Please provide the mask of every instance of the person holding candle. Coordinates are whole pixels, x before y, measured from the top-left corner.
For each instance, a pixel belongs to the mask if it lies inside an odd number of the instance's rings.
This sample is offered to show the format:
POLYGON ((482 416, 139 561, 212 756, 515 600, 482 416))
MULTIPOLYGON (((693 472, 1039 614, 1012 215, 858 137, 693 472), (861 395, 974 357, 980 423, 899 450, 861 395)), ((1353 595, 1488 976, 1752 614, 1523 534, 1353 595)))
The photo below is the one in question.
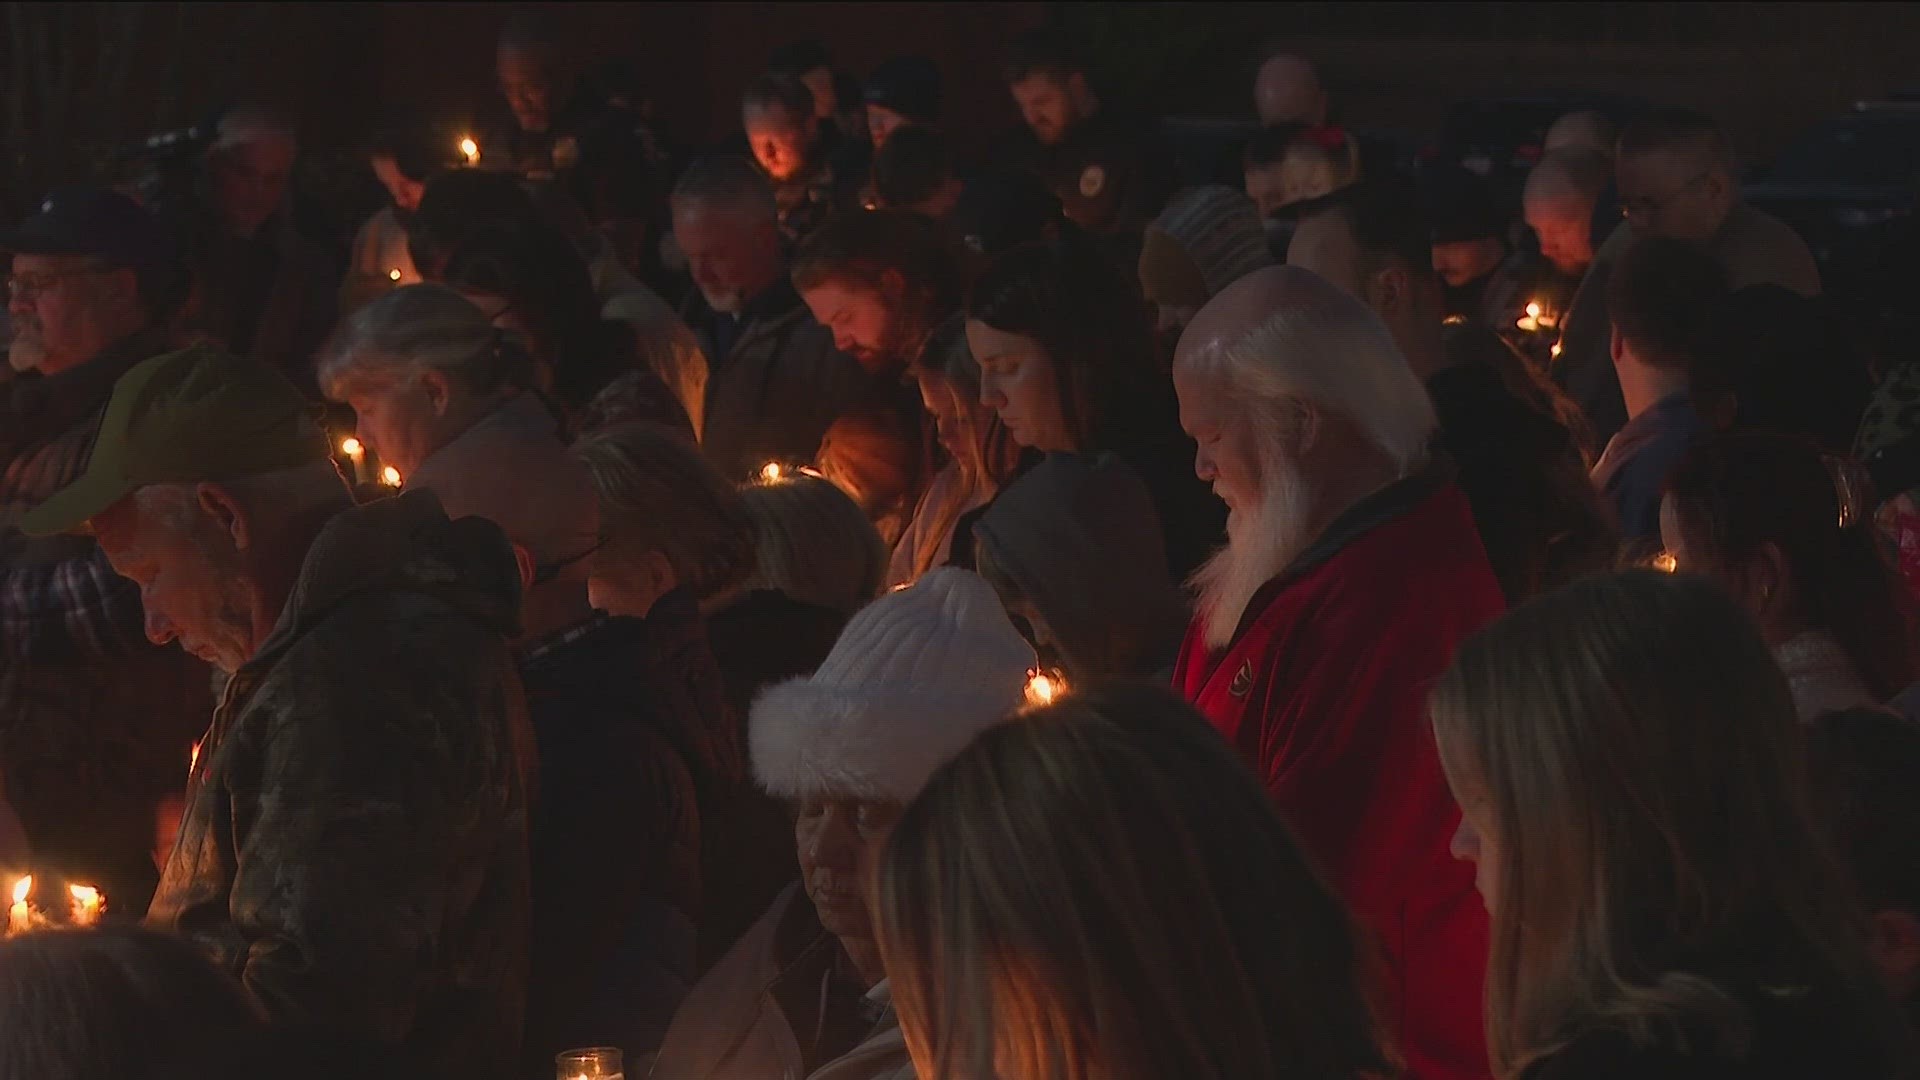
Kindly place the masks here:
MULTIPOLYGON (((0 245, 11 258, 8 304, 12 333, 10 362, 21 374, 0 387, 0 747, 0 773, 35 864, 91 882, 113 896, 116 917, 139 918, 158 879, 149 851, 162 806, 183 788, 182 765, 213 704, 207 664, 179 649, 151 644, 143 632, 143 603, 137 591, 116 575, 94 539, 75 536, 32 538, 18 531, 19 517, 83 473, 114 380, 142 361, 178 346, 165 328, 186 293, 176 251, 159 222, 130 198, 104 190, 64 189, 51 193, 0 245)), ((30 863, 24 852, 18 860, 0 859, 0 866, 23 869, 30 863)))
POLYGON ((1432 727, 1449 784, 1464 813, 1452 849, 1472 867, 1494 925, 1486 991, 1486 1034, 1497 1075, 1538 1080, 1614 1080, 1625 1077, 1731 1077, 1784 1080, 1821 1076, 1884 1080, 1912 1075, 1913 1049, 1868 954, 1864 917, 1808 792, 1805 752, 1787 685, 1754 625, 1721 590, 1700 579, 1638 571, 1593 577, 1527 604, 1466 642, 1431 694, 1432 727))
POLYGON ((370 168, 388 194, 392 203, 369 217, 355 236, 341 288, 340 312, 348 314, 365 302, 400 286, 416 283, 422 279, 411 258, 403 218, 417 210, 429 179, 451 166, 457 150, 435 126, 407 118, 376 130, 368 149, 370 168))
POLYGON ((1464 495, 1429 446, 1437 425, 1433 405, 1385 326, 1361 301, 1298 267, 1271 267, 1247 275, 1209 302, 1181 338, 1174 369, 1182 424, 1199 445, 1194 468, 1230 509, 1227 547, 1194 576, 1197 610, 1176 665, 1174 684, 1250 761, 1267 791, 1369 935, 1387 974, 1391 1036, 1406 1056, 1406 1075, 1421 1080, 1484 1077, 1487 1072, 1476 1000, 1485 950, 1485 917, 1469 875, 1446 851, 1458 819, 1427 732, 1422 697, 1461 639, 1496 616, 1504 605, 1464 495))
POLYGON ((1241 760, 1186 703, 1162 689, 1088 690, 984 732, 934 775, 890 831, 877 876, 875 922, 901 1027, 920 1076, 1031 1080, 1203 1078, 1207 1080, 1360 1080, 1391 1075, 1389 1055, 1379 1044, 1358 937, 1346 912, 1241 760))
POLYGON ((754 775, 768 792, 791 803, 801 876, 687 998, 654 1067, 655 1075, 694 1080, 786 1076, 825 1080, 911 1077, 907 1049, 889 1004, 888 984, 867 902, 868 882, 892 823, 937 767, 1020 706, 1034 658, 985 582, 968 572, 941 568, 905 589, 887 594, 856 614, 817 673, 776 686, 756 702, 749 726, 754 775))
POLYGON ((511 545, 497 526, 472 518, 452 522, 431 494, 417 491, 355 508, 305 398, 273 370, 202 345, 137 363, 114 384, 86 470, 21 520, 27 532, 46 536, 89 525, 113 567, 141 589, 149 638, 181 646, 233 674, 192 770, 183 819, 147 921, 188 937, 245 988, 254 1006, 276 1023, 319 1026, 398 1044, 440 1075, 505 1077, 519 1050, 528 937, 527 821, 533 760, 525 697, 508 643, 518 627, 521 583, 511 545))

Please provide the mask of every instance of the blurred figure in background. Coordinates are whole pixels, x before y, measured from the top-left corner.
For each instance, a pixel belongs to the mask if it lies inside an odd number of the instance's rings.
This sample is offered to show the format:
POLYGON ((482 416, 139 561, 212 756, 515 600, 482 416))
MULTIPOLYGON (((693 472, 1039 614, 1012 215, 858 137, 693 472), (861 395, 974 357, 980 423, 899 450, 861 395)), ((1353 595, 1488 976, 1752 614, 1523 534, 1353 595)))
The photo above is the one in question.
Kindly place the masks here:
POLYGON ((956 173, 953 150, 946 136, 935 128, 919 124, 907 124, 896 128, 887 143, 876 151, 872 176, 873 204, 869 209, 904 210, 937 220, 947 220, 958 206, 966 186, 956 173))
POLYGON ((1267 58, 1258 70, 1253 90, 1256 114, 1261 124, 1269 128, 1285 125, 1324 126, 1328 119, 1328 96, 1321 83, 1318 70, 1310 60, 1288 53, 1280 53, 1267 58))
POLYGON ((340 312, 350 314, 359 305, 394 289, 423 280, 410 255, 404 219, 418 209, 429 180, 452 165, 455 149, 434 126, 414 120, 388 124, 375 133, 367 148, 371 170, 388 194, 392 204, 373 214, 362 226, 354 239, 340 295, 340 312))
POLYGON ((1510 217, 1489 182, 1463 169, 1436 170, 1421 187, 1425 214, 1432 232, 1431 264, 1445 287, 1446 315, 1476 321, 1504 334, 1510 332, 1540 291, 1535 272, 1509 243, 1510 217))
POLYGON ((1637 237, 1661 237, 1689 244, 1718 262, 1731 290, 1757 284, 1776 284, 1808 297, 1821 293, 1818 268, 1805 242, 1788 225, 1741 201, 1738 172, 1727 139, 1709 118, 1686 109, 1658 109, 1629 123, 1620 138, 1616 172, 1619 201, 1626 218, 1603 243, 1562 324, 1562 354, 1555 368, 1556 379, 1579 403, 1601 439, 1608 438, 1626 422, 1627 412, 1608 349, 1608 277, 1637 237))
POLYGON ((1660 512, 1660 535, 1677 571, 1709 575, 1726 588, 1753 617, 1787 678, 1801 719, 1809 720, 1826 711, 1883 704, 1920 679, 1920 654, 1916 654, 1913 599, 1882 553, 1870 517, 1856 492, 1815 447, 1783 435, 1735 432, 1696 446, 1670 473, 1660 512))
POLYGON ((1553 156, 1562 152, 1586 153, 1604 158, 1610 169, 1618 147, 1618 128, 1604 113, 1594 110, 1582 110, 1561 115, 1549 126, 1544 137, 1542 151, 1544 156, 1553 156))
POLYGON ((1693 395, 1697 410, 1716 430, 1749 429, 1801 436, 1832 454, 1850 453, 1874 389, 1851 329, 1823 297, 1805 297, 1777 285, 1752 285, 1729 294, 1707 314, 1699 348, 1701 362, 1694 374, 1693 395))
POLYGON ((1378 1039, 1360 946, 1343 908, 1247 771, 1189 707, 1163 691, 1075 692, 1062 703, 987 730, 934 776, 893 827, 880 860, 875 920, 906 1043, 921 1076, 1009 1076, 1025 1080, 1300 1077, 1359 1080, 1391 1071, 1378 1039), (1214 988, 1204 996, 1183 992, 1202 983, 1214 988))
POLYGON ((938 125, 942 118, 942 82, 939 71, 931 60, 920 56, 899 56, 883 62, 869 75, 863 89, 868 131, 876 154, 884 149, 893 133, 907 124, 938 125))
POLYGON ((832 211, 852 205, 856 189, 866 178, 867 162, 829 151, 820 134, 820 122, 811 114, 809 90, 798 81, 765 76, 749 84, 742 96, 742 122, 753 158, 772 185, 782 229, 790 239, 798 240, 819 226, 832 211))
POLYGON ((1868 1077, 1886 1080, 1910 1074, 1911 1059, 1900 1019, 1872 965, 1849 884, 1807 791, 1804 753, 1788 688, 1751 623, 1721 591, 1708 583, 1645 572, 1594 577, 1530 603, 1467 642, 1432 695, 1432 724, 1449 783, 1464 813, 1453 850, 1472 865, 1494 927, 1486 990, 1488 1039, 1496 1074, 1570 1080, 1639 1076, 1868 1077))
POLYGON ((1580 279, 1594 259, 1593 217, 1598 200, 1611 181, 1611 165, 1605 157, 1580 149, 1570 148, 1547 154, 1528 174, 1523 194, 1524 220, 1537 239, 1541 255, 1565 280, 1556 291, 1557 311, 1565 310, 1580 279))
POLYGON ((1593 482, 1613 505, 1624 540, 1639 541, 1657 534, 1660 497, 1669 471, 1707 429, 1692 399, 1692 376, 1700 365, 1701 332, 1708 312, 1726 296, 1725 274, 1717 262, 1703 252, 1673 239, 1653 238, 1637 242, 1609 275, 1608 309, 1612 320, 1612 357, 1627 405, 1628 422, 1611 438, 1593 471, 1593 482))

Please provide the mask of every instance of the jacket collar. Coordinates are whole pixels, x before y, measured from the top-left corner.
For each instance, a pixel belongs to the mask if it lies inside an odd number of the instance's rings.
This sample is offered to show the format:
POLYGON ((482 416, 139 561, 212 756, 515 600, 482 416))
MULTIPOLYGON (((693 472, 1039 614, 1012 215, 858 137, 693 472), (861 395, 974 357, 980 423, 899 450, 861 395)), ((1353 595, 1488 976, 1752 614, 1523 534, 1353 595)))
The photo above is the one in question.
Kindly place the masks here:
POLYGON ((1247 603, 1234 637, 1238 639, 1278 593, 1328 563, 1348 546, 1376 529, 1403 516, 1441 492, 1453 482, 1456 470, 1451 458, 1441 451, 1433 451, 1426 467, 1363 497, 1340 515, 1280 573, 1261 587, 1247 603))

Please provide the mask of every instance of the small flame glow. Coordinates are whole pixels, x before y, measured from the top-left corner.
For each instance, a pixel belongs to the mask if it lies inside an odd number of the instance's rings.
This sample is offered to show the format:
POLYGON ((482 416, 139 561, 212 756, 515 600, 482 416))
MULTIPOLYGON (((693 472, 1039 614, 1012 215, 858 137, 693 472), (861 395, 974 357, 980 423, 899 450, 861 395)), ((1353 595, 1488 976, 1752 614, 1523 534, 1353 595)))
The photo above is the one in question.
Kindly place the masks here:
POLYGON ((383 484, 390 487, 398 488, 402 486, 402 477, 399 471, 394 466, 387 466, 382 469, 380 480, 383 484))
POLYGON ((1550 359, 1558 359, 1562 352, 1562 345, 1557 342, 1550 347, 1550 359))
POLYGON ((778 462, 769 462, 760 470, 760 477, 764 482, 771 483, 780 481, 786 472, 778 462))
POLYGON ((364 447, 360 440, 354 437, 347 437, 340 442, 340 451, 349 457, 358 458, 364 453, 364 447))
POLYGON ((1670 574, 1677 572, 1677 560, 1673 554, 1663 551, 1654 557, 1651 563, 1652 568, 1661 572, 1670 574))
POLYGON ((480 159, 480 147, 472 137, 463 137, 459 142, 458 148, 467 165, 477 165, 480 159))
POLYGON ((97 888, 84 885, 70 884, 68 888, 71 901, 70 909, 72 924, 83 927, 94 925, 98 920, 105 906, 105 899, 97 888))
POLYGON ((1525 308, 1525 312, 1527 316, 1537 319, 1542 315, 1542 306, 1536 301, 1530 301, 1525 308))
POLYGON ((1049 705, 1065 694, 1068 688, 1066 680, 1059 672, 1036 669, 1030 672, 1025 691, 1026 702, 1031 707, 1040 707, 1049 705))
POLYGON ((12 903, 16 905, 25 905, 32 892, 34 879, 30 874, 17 879, 12 889, 12 903))
POLYGON ((202 744, 200 741, 196 741, 192 746, 190 753, 190 775, 197 766, 197 762, 201 752, 202 744))
POLYGON ((398 268, 391 268, 388 275, 390 280, 397 283, 402 279, 402 271, 398 268))

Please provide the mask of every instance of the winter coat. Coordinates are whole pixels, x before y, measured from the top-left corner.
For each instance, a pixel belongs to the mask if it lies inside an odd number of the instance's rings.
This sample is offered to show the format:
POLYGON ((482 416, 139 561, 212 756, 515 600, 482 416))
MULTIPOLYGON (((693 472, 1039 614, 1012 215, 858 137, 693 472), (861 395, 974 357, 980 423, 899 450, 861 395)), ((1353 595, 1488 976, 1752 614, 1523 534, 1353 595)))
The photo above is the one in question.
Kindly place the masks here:
POLYGON ((273 214, 254 236, 243 239, 229 235, 210 210, 187 215, 184 245, 192 275, 191 293, 179 319, 184 328, 208 333, 235 353, 273 366, 310 397, 318 400, 314 356, 335 323, 343 270, 337 252, 299 233, 288 209, 284 207, 273 214))
POLYGON ((532 817, 532 927, 525 1064, 521 1075, 534 1075, 560 1051, 580 1046, 617 1045, 630 1056, 654 1050, 695 973, 696 926, 700 902, 700 815, 690 734, 699 730, 701 719, 676 714, 684 705, 654 680, 655 669, 643 661, 648 635, 638 619, 597 617, 527 649, 520 664, 539 753, 537 794, 532 817))
POLYGON ((208 666, 175 646, 155 647, 146 639, 139 587, 113 571, 95 540, 84 536, 26 537, 13 527, 20 516, 80 477, 97 433, 102 408, 116 380, 137 363, 178 347, 162 334, 140 334, 108 347, 92 360, 51 377, 29 372, 0 385, 0 767, 4 788, 32 849, 32 865, 97 886, 108 895, 110 917, 141 918, 158 879, 151 855, 156 805, 182 789, 189 752, 212 707, 208 666))
POLYGON ((1187 604, 1167 569, 1159 523, 1150 494, 1130 468, 1114 455, 1054 454, 1005 489, 974 527, 976 560, 987 551, 992 562, 1045 621, 1076 682, 1096 677, 1155 679, 1171 667, 1188 617, 1187 604))
POLYGON ((738 722, 744 724, 754 698, 765 687, 799 676, 812 674, 831 650, 847 620, 847 614, 794 599, 775 589, 756 589, 708 616, 708 632, 712 650, 722 671, 738 722))
POLYGON ((533 752, 524 696, 507 641, 517 628, 519 581, 515 559, 498 527, 476 519, 449 522, 431 493, 415 492, 340 512, 314 539, 280 619, 252 658, 231 677, 193 768, 177 840, 149 914, 152 925, 190 937, 239 982, 269 1019, 402 1046, 429 1077, 503 1077, 519 1054, 528 933, 528 784, 533 752))
POLYGON ((831 332, 817 323, 790 283, 783 279, 747 305, 737 336, 715 338, 727 317, 712 312, 696 292, 683 314, 709 362, 701 429, 705 453, 728 479, 745 480, 769 461, 812 463, 830 424, 871 396, 873 383, 854 360, 834 349, 831 332))
POLYGON ((821 926, 808 898, 796 883, 783 892, 760 920, 691 993, 673 1023, 651 1075, 666 1080, 912 1080, 914 1074, 901 1031, 891 1009, 885 980, 851 1005, 843 992, 823 1002, 823 984, 839 949, 837 940, 821 926), (856 1031, 851 1048, 807 1068, 809 1058, 819 1056, 810 1031, 826 1013, 839 1029, 856 1031))
MULTIPOLYGON (((1562 322, 1562 354, 1553 370, 1556 381, 1575 399, 1603 444, 1628 420, 1610 350, 1611 324, 1607 309, 1608 283, 1613 267, 1633 243, 1633 229, 1622 221, 1599 248, 1562 322)), ((1821 289, 1818 267, 1804 240, 1789 226, 1761 210, 1737 205, 1707 247, 1727 272, 1730 291, 1757 284, 1781 285, 1803 296, 1819 296, 1821 289)))
POLYGON ((1243 752, 1308 852, 1317 859, 1385 961, 1386 1020, 1414 1080, 1487 1076, 1481 996, 1488 941, 1486 916, 1469 867, 1448 851, 1460 817, 1442 772, 1428 722, 1426 696, 1464 638, 1499 615, 1503 602, 1473 527, 1466 499, 1451 482, 1443 460, 1366 498, 1348 510, 1282 573, 1253 596, 1231 645, 1217 652, 1207 649, 1200 621, 1188 632, 1174 684, 1243 752))

